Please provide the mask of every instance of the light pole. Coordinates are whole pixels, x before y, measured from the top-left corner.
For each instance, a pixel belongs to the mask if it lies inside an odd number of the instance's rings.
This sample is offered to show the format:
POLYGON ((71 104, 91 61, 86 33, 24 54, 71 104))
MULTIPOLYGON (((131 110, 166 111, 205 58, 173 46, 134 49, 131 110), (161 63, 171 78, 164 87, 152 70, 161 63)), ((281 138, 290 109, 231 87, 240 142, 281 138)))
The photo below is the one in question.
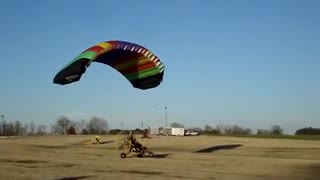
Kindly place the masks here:
MULTIPOLYGON (((164 114, 165 118, 164 116, 165 120, 164 118, 165 121, 165 125, 164 123, 165 127, 167 127, 167 106, 160 106, 164 108, 164 114)), ((153 104, 153 108, 157 107, 158 105, 159 104, 155 104, 154 106, 153 104)))
POLYGON ((121 121, 120 123, 120 126, 123 130, 124 126, 124 125, 121 121))
MULTIPOLYGON (((4 130, 3 125, 3 123, 0 128, 0 134, 3 135, 4 130)), ((2 122, 4 122, 5 115, 0 115, 2 119, 2 122)))
POLYGON ((165 127, 167 127, 167 106, 164 107, 165 111, 165 127))

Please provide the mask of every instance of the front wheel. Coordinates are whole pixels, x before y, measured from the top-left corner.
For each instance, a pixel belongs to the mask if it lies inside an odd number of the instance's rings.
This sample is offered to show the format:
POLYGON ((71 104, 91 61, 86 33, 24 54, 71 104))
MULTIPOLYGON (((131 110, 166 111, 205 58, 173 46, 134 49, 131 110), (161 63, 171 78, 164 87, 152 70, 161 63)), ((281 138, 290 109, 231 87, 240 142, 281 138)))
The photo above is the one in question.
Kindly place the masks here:
POLYGON ((126 153, 122 153, 120 154, 121 158, 126 158, 126 153))
POLYGON ((155 154, 154 153, 150 151, 151 152, 148 152, 149 157, 151 157, 155 154))
POLYGON ((137 154, 137 158, 138 157, 140 158, 144 156, 141 154, 137 154))

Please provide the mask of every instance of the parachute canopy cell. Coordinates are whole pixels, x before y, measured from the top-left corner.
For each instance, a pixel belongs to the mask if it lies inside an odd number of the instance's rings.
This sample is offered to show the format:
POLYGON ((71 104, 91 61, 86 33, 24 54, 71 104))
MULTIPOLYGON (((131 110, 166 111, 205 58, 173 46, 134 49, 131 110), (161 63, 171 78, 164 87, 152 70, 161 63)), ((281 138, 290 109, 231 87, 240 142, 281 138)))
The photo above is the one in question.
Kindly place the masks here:
POLYGON ((92 62, 102 63, 111 67, 119 72, 131 83, 133 87, 144 90, 156 87, 160 85, 163 80, 164 72, 164 65, 156 55, 154 55, 151 51, 144 47, 130 42, 122 41, 105 41, 89 48, 80 54, 72 61, 56 74, 52 83, 57 84, 64 85, 79 81, 81 77, 85 72, 92 62))

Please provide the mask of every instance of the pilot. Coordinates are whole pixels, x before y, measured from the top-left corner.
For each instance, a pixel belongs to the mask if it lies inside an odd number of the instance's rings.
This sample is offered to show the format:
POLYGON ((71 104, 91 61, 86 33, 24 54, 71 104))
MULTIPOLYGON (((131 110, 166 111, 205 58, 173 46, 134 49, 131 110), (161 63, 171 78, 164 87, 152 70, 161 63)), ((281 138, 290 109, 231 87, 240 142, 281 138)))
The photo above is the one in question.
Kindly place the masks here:
POLYGON ((130 131, 128 136, 127 139, 128 141, 134 144, 136 142, 136 138, 134 136, 132 131, 130 131))
POLYGON ((95 136, 95 143, 101 143, 101 138, 99 136, 95 136))
POLYGON ((137 142, 135 137, 136 136, 134 136, 132 131, 131 130, 127 138, 127 139, 131 144, 132 142, 133 147, 136 148, 140 149, 142 146, 138 141, 137 142))

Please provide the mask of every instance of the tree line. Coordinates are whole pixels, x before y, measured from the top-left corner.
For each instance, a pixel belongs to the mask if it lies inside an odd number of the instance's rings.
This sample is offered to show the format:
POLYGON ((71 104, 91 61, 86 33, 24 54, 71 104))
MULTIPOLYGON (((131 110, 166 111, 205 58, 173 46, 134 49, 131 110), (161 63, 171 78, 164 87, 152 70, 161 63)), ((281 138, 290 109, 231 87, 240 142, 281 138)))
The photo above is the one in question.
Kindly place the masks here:
POLYGON ((81 134, 85 135, 90 134, 98 134, 102 135, 107 133, 109 129, 109 125, 106 119, 101 118, 97 117, 93 117, 87 122, 83 119, 79 121, 74 121, 70 119, 65 116, 60 116, 62 117, 58 118, 54 125, 52 126, 51 133, 56 135, 57 134, 71 135, 81 134))
POLYGON ((40 125, 36 126, 34 122, 27 123, 23 124, 19 121, 12 122, 8 122, 4 120, 0 123, 0 136, 15 136, 34 135, 39 135, 43 134, 46 130, 47 126, 45 125, 40 125))
MULTIPOLYGON (((234 125, 218 125, 214 127, 209 125, 205 125, 204 128, 198 128, 200 127, 193 128, 189 128, 191 129, 200 132, 201 134, 214 135, 250 135, 254 134, 250 128, 242 127, 244 126, 234 125)), ((258 129, 256 134, 279 134, 279 135, 283 134, 283 129, 278 125, 273 125, 270 130, 268 129, 258 129)), ((173 122, 172 124, 171 122, 171 127, 184 127, 184 125, 180 123, 173 122)))
POLYGON ((97 117, 93 117, 87 121, 83 119, 79 121, 75 121, 70 119, 65 116, 61 116, 55 121, 54 126, 53 124, 49 130, 47 125, 41 124, 36 125, 34 122, 26 123, 22 124, 20 121, 8 122, 4 119, 0 124, 0 136, 16 136, 37 135, 47 135, 49 134, 54 135, 89 134, 107 134, 109 126, 107 120, 97 117))
MULTIPOLYGON (((8 122, 4 120, 0 123, 0 136, 15 136, 38 135, 45 135, 49 134, 54 135, 75 135, 80 134, 84 135, 93 134, 101 135, 108 134, 117 134, 121 132, 126 135, 130 130, 113 129, 109 129, 109 125, 106 119, 97 117, 93 117, 88 120, 82 119, 78 121, 72 120, 64 116, 60 116, 49 129, 46 124, 38 124, 38 125, 33 122, 27 123, 21 123, 20 121, 8 122)), ((264 135, 268 134, 271 135, 279 135, 283 134, 283 129, 278 125, 274 125, 269 129, 258 129, 256 133, 252 132, 250 128, 243 127, 238 125, 220 125, 214 126, 206 125, 202 128, 198 127, 190 128, 186 128, 189 129, 196 130, 202 134, 211 135, 253 135, 251 134, 264 135)), ((295 135, 320 135, 320 129, 309 127, 296 130, 295 135)), ((142 129, 137 128, 132 130, 135 134, 143 134, 151 130, 150 128, 142 129)), ((185 128, 185 124, 174 122, 169 125, 172 127, 180 127, 185 128)), ((164 127, 159 127, 160 131, 164 127)))
MULTIPOLYGON (((218 125, 214 127, 209 125, 205 125, 204 128, 194 127, 196 128, 188 128, 199 132, 202 134, 211 135, 254 135, 252 134, 261 135, 282 135, 284 132, 283 128, 279 125, 274 125, 269 129, 258 129, 255 134, 250 128, 248 128, 237 125, 218 125)), ((316 128, 308 127, 309 128, 304 128, 296 130, 295 135, 320 135, 320 128, 316 128)), ((172 124, 171 122, 171 127, 178 127, 182 128, 186 127, 181 123, 173 122, 172 124)))
POLYGON ((320 135, 320 128, 305 127, 307 128, 298 129, 295 133, 295 135, 320 135))

